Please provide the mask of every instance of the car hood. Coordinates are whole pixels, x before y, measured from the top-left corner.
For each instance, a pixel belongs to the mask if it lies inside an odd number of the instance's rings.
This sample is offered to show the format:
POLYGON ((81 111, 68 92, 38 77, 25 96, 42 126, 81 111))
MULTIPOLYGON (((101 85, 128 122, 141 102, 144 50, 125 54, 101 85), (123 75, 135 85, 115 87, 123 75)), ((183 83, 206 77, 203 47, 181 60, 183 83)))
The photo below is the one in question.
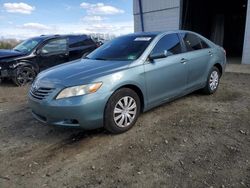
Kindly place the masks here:
POLYGON ((96 60, 82 59, 75 61, 71 62, 51 68, 42 72, 38 75, 37 80, 40 83, 44 83, 41 85, 54 85, 59 84, 67 87, 70 86, 85 84, 89 83, 98 78, 117 71, 122 70, 127 68, 131 62, 132 61, 112 61, 96 60))
POLYGON ((24 55, 24 53, 12 50, 6 50, 0 49, 0 60, 7 58, 11 58, 18 57, 24 55))

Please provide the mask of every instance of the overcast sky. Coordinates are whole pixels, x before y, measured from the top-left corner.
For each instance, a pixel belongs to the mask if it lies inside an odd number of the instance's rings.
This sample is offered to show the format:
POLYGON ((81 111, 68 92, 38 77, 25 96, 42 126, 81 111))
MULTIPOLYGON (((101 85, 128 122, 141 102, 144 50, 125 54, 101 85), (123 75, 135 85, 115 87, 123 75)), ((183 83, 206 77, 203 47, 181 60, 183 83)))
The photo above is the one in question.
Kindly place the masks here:
POLYGON ((132 0, 64 0, 24 0, 18 1, 4 0, 0 0, 0 37, 9 38, 16 38, 21 39, 43 34, 86 33, 94 33, 98 32, 103 33, 110 33, 119 35, 133 32, 132 0))

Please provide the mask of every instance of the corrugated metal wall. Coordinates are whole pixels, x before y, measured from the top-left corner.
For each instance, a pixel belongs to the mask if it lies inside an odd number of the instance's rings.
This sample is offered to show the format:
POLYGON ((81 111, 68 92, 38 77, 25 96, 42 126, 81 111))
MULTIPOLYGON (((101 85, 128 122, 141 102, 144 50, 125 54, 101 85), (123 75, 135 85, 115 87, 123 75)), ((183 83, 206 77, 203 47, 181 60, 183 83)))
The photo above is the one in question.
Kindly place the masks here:
MULTIPOLYGON (((180 1, 178 0, 142 0, 142 8, 144 23, 144 27, 145 31, 159 31, 174 30, 179 29, 180 13, 180 1)), ((139 0, 135 0, 133 1, 134 5, 134 26, 135 32, 137 32, 141 31, 141 26, 139 10, 139 0)))
MULTIPOLYGON (((141 0, 142 4, 142 8, 144 23, 144 30, 147 31, 162 31, 179 29, 180 21, 181 20, 180 15, 180 0, 141 0)), ((243 54, 242 63, 246 64, 250 64, 250 0, 248 0, 247 18, 246 25, 243 54)), ((139 0, 135 0, 133 1, 134 5, 133 7, 134 17, 134 28, 135 32, 137 32, 141 31, 141 26, 139 6, 139 0)))
POLYGON ((243 52, 242 63, 245 64, 250 64, 250 0, 248 0, 247 16, 246 25, 245 35, 244 44, 243 52))

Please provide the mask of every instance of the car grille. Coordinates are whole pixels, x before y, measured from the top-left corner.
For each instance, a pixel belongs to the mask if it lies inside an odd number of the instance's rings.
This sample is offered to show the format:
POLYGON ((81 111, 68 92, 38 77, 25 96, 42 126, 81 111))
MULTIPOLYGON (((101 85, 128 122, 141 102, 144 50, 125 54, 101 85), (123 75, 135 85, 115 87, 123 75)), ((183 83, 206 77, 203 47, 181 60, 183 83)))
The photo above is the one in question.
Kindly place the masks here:
POLYGON ((47 96, 49 96, 49 94, 53 92, 54 88, 43 88, 45 87, 38 88, 32 87, 30 91, 30 95, 34 98, 39 100, 43 100, 46 99, 47 96))

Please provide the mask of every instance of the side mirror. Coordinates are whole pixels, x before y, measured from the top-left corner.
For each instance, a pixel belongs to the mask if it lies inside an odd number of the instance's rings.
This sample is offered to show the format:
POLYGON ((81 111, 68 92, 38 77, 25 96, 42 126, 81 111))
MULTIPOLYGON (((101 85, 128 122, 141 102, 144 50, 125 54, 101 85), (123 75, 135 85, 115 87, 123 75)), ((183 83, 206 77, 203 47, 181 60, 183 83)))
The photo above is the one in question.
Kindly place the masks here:
POLYGON ((152 53, 149 55, 149 59, 152 60, 156 59, 165 58, 168 56, 168 51, 166 50, 162 51, 164 52, 156 53, 152 53))

